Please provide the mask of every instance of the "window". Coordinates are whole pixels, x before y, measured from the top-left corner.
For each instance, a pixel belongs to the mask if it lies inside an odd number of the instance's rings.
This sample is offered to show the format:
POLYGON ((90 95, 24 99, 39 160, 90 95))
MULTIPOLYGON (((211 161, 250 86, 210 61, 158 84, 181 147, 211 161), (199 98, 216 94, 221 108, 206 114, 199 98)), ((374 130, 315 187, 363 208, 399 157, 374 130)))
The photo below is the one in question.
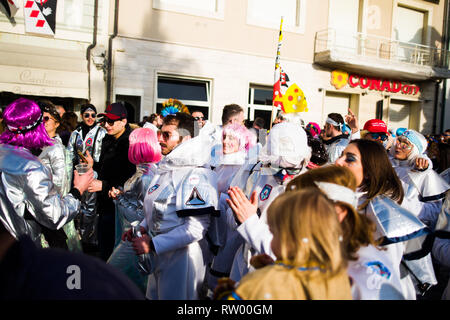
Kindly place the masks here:
POLYGON ((171 11, 188 14, 207 17, 211 18, 224 19, 224 0, 194 0, 196 1, 188 0, 153 0, 153 8, 167 11, 171 11))
POLYGON ((339 1, 330 1, 329 14, 329 28, 336 31, 335 38, 335 45, 341 49, 350 49, 352 50, 357 48, 357 34, 360 30, 360 16, 363 11, 362 9, 360 0, 341 0, 339 1))
POLYGON ((306 10, 306 0, 280 0, 276 1, 270 0, 248 0, 247 21, 248 24, 277 29, 280 27, 281 16, 283 16, 283 30, 300 33, 304 33, 305 28, 306 10))
POLYGON ((187 106, 191 113, 196 110, 201 111, 204 115, 206 119, 209 119, 210 101, 210 81, 204 80, 178 77, 160 76, 159 75, 157 83, 157 91, 156 112, 160 114, 163 102, 171 98, 177 99, 187 106))
POLYGON ((397 53, 399 61, 422 64, 426 63, 429 59, 429 50, 421 45, 427 45, 427 34, 431 29, 426 28, 431 18, 431 13, 428 9, 411 8, 399 4, 396 9, 394 21, 393 37, 395 40, 399 40, 397 53))
MULTIPOLYGON (((265 86, 253 85, 251 83, 249 91, 249 102, 247 118, 252 122, 256 117, 260 117, 264 119, 264 128, 269 129, 270 125, 272 110, 273 87, 269 86, 265 86)), ((273 117, 277 116, 274 109, 273 117)))

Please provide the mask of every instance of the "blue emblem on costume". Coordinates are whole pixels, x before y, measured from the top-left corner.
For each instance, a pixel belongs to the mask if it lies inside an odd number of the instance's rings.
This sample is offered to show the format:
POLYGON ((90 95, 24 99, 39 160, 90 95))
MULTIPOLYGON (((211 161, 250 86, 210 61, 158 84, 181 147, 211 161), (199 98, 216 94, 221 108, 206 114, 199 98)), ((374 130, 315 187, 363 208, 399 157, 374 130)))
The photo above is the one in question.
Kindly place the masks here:
POLYGON ((366 263, 366 265, 371 268, 374 272, 387 279, 389 279, 391 275, 391 273, 387 267, 382 263, 379 261, 373 261, 366 263))
POLYGON ((154 192, 160 185, 159 184, 155 184, 155 185, 151 187, 148 191, 148 194, 150 194, 154 192))
POLYGON ((266 184, 263 188, 259 196, 260 200, 263 201, 267 200, 269 197, 272 190, 272 186, 266 184))

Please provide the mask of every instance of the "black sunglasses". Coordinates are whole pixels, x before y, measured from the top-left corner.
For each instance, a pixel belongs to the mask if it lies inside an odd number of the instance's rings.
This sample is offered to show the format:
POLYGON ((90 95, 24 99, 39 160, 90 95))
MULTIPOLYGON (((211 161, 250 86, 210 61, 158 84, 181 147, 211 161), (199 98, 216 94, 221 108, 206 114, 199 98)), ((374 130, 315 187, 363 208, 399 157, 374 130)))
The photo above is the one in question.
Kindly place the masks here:
POLYGON ((202 117, 195 117, 193 118, 197 121, 199 120, 203 120, 206 118, 202 117))
POLYGON ((84 113, 83 116, 85 118, 90 118, 88 117, 95 118, 96 118, 96 114, 92 113, 84 113))
POLYGON ((113 126, 116 121, 120 120, 121 119, 115 120, 113 120, 108 118, 104 118, 100 121, 104 124, 105 124, 105 122, 109 124, 107 125, 113 126))

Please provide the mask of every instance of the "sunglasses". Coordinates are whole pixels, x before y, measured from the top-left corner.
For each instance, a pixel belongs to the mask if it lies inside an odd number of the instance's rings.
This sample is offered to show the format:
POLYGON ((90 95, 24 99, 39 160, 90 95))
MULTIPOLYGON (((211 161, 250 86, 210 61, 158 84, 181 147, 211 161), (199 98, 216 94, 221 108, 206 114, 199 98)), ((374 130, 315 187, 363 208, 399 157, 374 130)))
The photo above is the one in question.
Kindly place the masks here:
POLYGON ((172 136, 172 134, 170 132, 164 131, 159 130, 157 133, 158 138, 162 136, 163 140, 168 141, 172 136))
POLYGON ((89 117, 93 118, 96 118, 96 114, 94 113, 84 113, 83 116, 85 118, 91 118, 89 117))
POLYGON ((399 148, 407 150, 412 149, 413 146, 409 144, 408 143, 408 142, 396 139, 396 144, 399 148))
POLYGON ((202 117, 195 117, 193 118, 197 121, 199 120, 203 120, 206 118, 202 117))
POLYGON ((114 120, 107 118, 103 118, 101 121, 101 123, 105 124, 106 123, 111 126, 113 126, 116 121, 120 120, 121 119, 115 120, 114 120))
POLYGON ((48 116, 44 116, 43 119, 44 122, 46 122, 50 120, 50 119, 56 122, 56 120, 48 116))
POLYGON ((383 133, 370 133, 371 137, 376 140, 380 138, 381 141, 385 141, 387 138, 387 134, 383 133))

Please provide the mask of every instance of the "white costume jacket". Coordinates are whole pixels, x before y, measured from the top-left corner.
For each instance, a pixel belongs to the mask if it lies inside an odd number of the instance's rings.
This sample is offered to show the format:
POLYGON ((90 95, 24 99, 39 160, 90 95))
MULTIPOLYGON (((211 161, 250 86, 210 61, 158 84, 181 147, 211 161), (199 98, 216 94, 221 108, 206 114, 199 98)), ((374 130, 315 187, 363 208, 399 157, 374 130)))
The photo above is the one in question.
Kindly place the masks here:
POLYGON ((206 267, 204 259, 204 255, 208 249, 204 237, 210 224, 211 215, 218 214, 218 198, 216 174, 206 166, 209 162, 209 150, 208 145, 211 141, 198 136, 185 142, 178 146, 160 162, 156 173, 145 196, 144 205, 145 218, 141 224, 151 236, 155 250, 150 252, 152 271, 149 277, 147 288, 147 299, 198 299, 200 291, 204 280, 206 267))

